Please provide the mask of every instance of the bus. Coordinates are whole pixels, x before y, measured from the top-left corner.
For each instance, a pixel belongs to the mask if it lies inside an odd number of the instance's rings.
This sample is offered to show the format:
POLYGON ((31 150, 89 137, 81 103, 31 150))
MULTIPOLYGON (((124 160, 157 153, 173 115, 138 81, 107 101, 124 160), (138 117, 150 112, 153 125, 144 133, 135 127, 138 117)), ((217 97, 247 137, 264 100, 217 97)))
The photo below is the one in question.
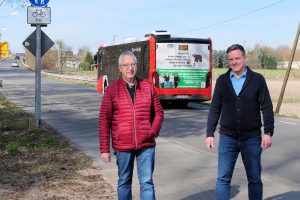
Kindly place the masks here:
POLYGON ((96 64, 98 77, 97 82, 97 89, 99 93, 104 93, 106 88, 109 84, 120 76, 118 65, 118 56, 124 51, 130 51, 134 53, 137 58, 137 65, 138 67, 137 76, 147 79, 155 84, 158 96, 162 103, 169 102, 182 106, 186 106, 190 102, 199 102, 211 100, 212 85, 212 43, 211 39, 173 37, 166 31, 156 31, 149 34, 146 34, 144 40, 140 41, 134 40, 129 40, 125 43, 107 46, 101 45, 98 50, 96 58, 97 62, 96 64))

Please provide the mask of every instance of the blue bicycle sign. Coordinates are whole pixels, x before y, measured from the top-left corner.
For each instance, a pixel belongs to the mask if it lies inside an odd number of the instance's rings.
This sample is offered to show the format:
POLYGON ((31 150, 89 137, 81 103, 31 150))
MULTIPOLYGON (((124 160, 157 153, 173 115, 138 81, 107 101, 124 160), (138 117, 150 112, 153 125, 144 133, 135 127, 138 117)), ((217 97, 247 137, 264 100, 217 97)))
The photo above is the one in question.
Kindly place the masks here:
POLYGON ((49 2, 49 0, 29 0, 32 5, 38 7, 42 7, 46 6, 49 2))

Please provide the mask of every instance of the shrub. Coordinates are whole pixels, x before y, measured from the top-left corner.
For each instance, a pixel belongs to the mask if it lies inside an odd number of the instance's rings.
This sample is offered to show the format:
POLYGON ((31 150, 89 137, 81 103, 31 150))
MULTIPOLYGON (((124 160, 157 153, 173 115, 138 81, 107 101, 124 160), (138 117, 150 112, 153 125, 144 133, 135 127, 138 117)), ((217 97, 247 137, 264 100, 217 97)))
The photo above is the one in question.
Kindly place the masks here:
POLYGON ((88 62, 83 61, 85 62, 81 62, 79 66, 80 68, 81 69, 85 71, 86 70, 90 70, 90 63, 88 62))

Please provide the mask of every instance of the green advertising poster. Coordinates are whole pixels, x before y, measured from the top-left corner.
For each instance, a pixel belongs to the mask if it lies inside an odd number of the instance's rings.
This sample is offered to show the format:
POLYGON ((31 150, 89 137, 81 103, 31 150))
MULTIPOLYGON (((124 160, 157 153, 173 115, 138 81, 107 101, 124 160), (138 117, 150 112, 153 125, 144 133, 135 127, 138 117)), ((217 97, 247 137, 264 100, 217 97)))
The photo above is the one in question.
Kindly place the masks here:
POLYGON ((206 88, 206 78, 209 71, 209 56, 210 52, 209 49, 208 44, 194 44, 180 43, 157 43, 156 56, 156 61, 157 71, 159 75, 159 82, 161 88, 206 88))

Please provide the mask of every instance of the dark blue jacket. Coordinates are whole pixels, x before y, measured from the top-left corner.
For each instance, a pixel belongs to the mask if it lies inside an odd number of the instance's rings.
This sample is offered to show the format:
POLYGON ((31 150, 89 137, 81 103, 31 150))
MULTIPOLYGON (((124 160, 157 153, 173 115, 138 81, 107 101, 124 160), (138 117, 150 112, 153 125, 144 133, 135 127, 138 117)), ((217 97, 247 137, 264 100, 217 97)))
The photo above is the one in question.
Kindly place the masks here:
POLYGON ((262 125, 261 114, 262 113, 264 125, 264 133, 269 133, 273 134, 274 128, 274 116, 273 107, 266 82, 264 78, 261 74, 254 72, 247 67, 246 79, 238 96, 236 95, 230 79, 230 69, 224 74, 221 75, 217 80, 209 112, 207 124, 207 137, 213 136, 220 117, 221 115, 220 124, 220 134, 224 134, 238 138, 245 138, 261 136, 261 129, 262 125))

